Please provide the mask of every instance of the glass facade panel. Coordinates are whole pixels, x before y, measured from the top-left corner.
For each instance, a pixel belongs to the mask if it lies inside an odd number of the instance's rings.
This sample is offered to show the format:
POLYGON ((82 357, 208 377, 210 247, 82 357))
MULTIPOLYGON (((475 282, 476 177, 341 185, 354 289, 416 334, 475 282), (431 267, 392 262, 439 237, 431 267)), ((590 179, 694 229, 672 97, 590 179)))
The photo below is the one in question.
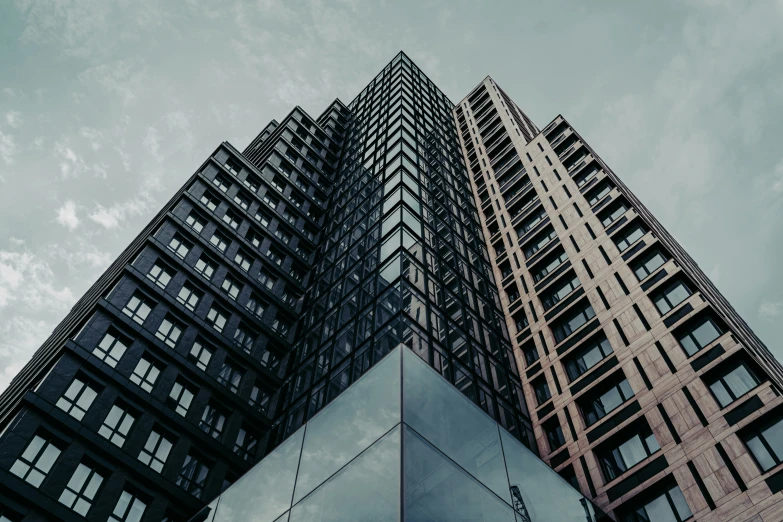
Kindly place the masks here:
POLYGON ((341 394, 340 398, 322 411, 308 423, 302 453, 302 459, 297 480, 294 502, 297 502, 340 468, 361 452, 400 421, 400 354, 399 349, 366 375, 353 386, 341 394))

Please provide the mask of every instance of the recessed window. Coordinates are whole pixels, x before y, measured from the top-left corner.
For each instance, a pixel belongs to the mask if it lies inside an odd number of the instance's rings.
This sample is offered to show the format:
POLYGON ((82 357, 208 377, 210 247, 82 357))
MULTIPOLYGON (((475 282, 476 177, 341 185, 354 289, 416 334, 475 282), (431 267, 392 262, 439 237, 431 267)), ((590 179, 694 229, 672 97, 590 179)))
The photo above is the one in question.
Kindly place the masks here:
POLYGON ((210 309, 208 313, 206 318, 206 322, 212 326, 216 331, 222 333, 224 329, 227 322, 228 317, 228 313, 224 310, 216 305, 213 305, 210 309))
POLYGON ((279 204, 279 200, 273 196, 268 192, 267 191, 262 198, 265 203, 270 207, 275 210, 279 204))
POLYGON ((255 294, 251 294, 247 302, 246 306, 249 311, 258 317, 262 317, 265 311, 269 304, 255 294))
POLYGON ((239 431, 237 437, 234 447, 234 452, 245 460, 253 461, 258 445, 259 439, 257 435, 247 429, 244 425, 239 431))
POLYGON ((99 434, 120 448, 124 445, 127 435, 135 420, 134 415, 129 411, 127 407, 116 404, 114 404, 107 415, 98 431, 99 434))
POLYGON ((542 248, 557 237, 555 230, 550 226, 547 228, 524 246, 524 254, 526 259, 530 258, 542 248))
POLYGON ((227 249, 229 241, 226 237, 218 232, 215 232, 210 239, 210 243, 221 252, 224 253, 227 249))
POLYGON ((113 368, 115 367, 126 351, 131 342, 129 339, 123 336, 111 326, 98 345, 94 348, 92 353, 101 360, 113 368))
POLYGON ((565 339, 595 316, 595 312, 587 301, 583 301, 570 309, 560 316, 550 325, 555 338, 555 342, 558 343, 565 339))
POLYGON ((282 241, 287 244, 289 244, 292 238, 292 235, 288 232, 278 227, 279 228, 275 231, 275 235, 282 241))
POLYGON ((268 392, 262 391, 259 387, 254 385, 252 388, 250 396, 248 401, 251 406, 256 408, 263 413, 266 414, 268 410, 271 400, 271 396, 268 392))
POLYGON ((551 397, 551 392, 549 388, 548 383, 545 376, 541 375, 532 382, 533 389, 535 394, 538 405, 541 405, 548 401, 551 397))
POLYGON ((58 400, 56 404, 59 408, 73 417, 77 420, 81 421, 97 395, 97 391, 88 384, 81 378, 77 377, 71 383, 63 395, 58 400))
POLYGON ((222 435, 226 420, 225 416, 214 404, 207 404, 202 415, 199 425, 200 429, 212 437, 219 440, 222 435))
POLYGON ((91 506, 95 496, 103 481, 104 477, 93 468, 83 463, 80 463, 61 494, 58 501, 82 516, 86 516, 91 506))
POLYGON ((200 300, 203 296, 203 292, 197 289, 191 283, 186 281, 180 290, 177 296, 177 301, 184 305, 188 309, 194 312, 200 300))
POLYGON ((628 204, 623 200, 619 200, 609 206, 607 210, 602 213, 599 217, 603 226, 607 227, 613 223, 617 219, 626 213, 629 208, 628 204))
POLYGON ((540 281, 566 261, 568 260, 567 254, 559 247, 560 252, 556 252, 546 257, 545 260, 537 264, 533 272, 533 278, 536 283, 540 281))
POLYGON ((258 278, 259 282, 269 290, 271 291, 276 283, 277 279, 266 271, 262 270, 259 273, 258 278))
POLYGON ((140 522, 146 509, 146 504, 136 495, 128 491, 123 491, 120 496, 112 513, 109 517, 108 522, 140 522))
POLYGON ((227 192, 227 191, 230 186, 230 181, 222 175, 218 175, 212 180, 213 184, 223 192, 227 192))
POLYGON ((707 316, 698 319, 688 324, 675 335, 688 356, 692 356, 722 335, 722 330, 711 317, 707 316))
POLYGON ((243 271, 248 272, 252 265, 253 261, 251 256, 241 250, 238 250, 234 257, 234 261, 243 271))
POLYGON ((241 170, 241 165, 236 159, 232 158, 228 158, 224 164, 227 170, 233 174, 238 175, 241 170))
POLYGON ((279 266, 283 264, 284 256, 279 250, 270 247, 268 251, 266 252, 266 256, 270 261, 279 266))
POLYGON ((192 211, 186 218, 185 223, 194 230, 197 234, 201 232, 206 224, 206 220, 197 214, 192 211))
POLYGON ((663 265, 667 261, 667 257, 657 248, 655 248, 644 254, 634 261, 632 268, 637 278, 641 281, 650 275, 663 265))
POLYGON ((633 389, 620 371, 613 379, 594 389, 577 400, 578 404, 582 410, 586 425, 591 426, 634 396, 633 389))
POLYGON ((570 382, 578 378, 607 357, 613 353, 612 347, 606 337, 602 336, 587 342, 584 345, 564 359, 564 366, 570 382))
POLYGON ((182 333, 184 326, 180 323, 169 316, 167 316, 162 321, 155 335, 159 339, 172 348, 175 347, 182 333))
POLYGON ((550 452, 553 452, 565 444, 565 438, 561 427, 556 416, 543 424, 542 426, 550 448, 550 452))
POLYGON ((200 202, 208 208, 212 213, 216 210, 219 205, 219 200, 217 196, 208 191, 205 191, 200 198, 200 202))
POLYGON ((289 333, 293 324, 292 322, 282 318, 277 317, 272 323, 271 326, 272 329, 282 336, 286 337, 289 333))
POLYGON ((286 184, 283 178, 279 176, 275 175, 272 180, 271 182, 272 186, 280 192, 284 192, 286 185, 286 184))
POLYGON ((260 183, 257 177, 253 175, 248 175, 246 179, 242 181, 252 192, 257 192, 260 186, 260 183))
POLYGON ((665 315, 670 311, 688 298, 692 293, 688 285, 683 280, 674 280, 666 283, 651 296, 652 300, 661 314, 665 315))
POLYGON ((751 428, 744 431, 741 437, 753 456, 759 467, 763 473, 777 466, 783 462, 783 418, 779 417, 770 421, 754 424, 751 428))
POLYGON ((627 512, 622 518, 622 522, 682 522, 690 519, 693 515, 682 492, 677 485, 674 485, 652 500, 645 501, 642 505, 627 512))
POLYGON ((587 200, 589 205, 592 206, 602 199, 614 188, 612 184, 605 180, 606 181, 600 182, 598 186, 590 190, 585 196, 587 200))
POLYGON ((184 259, 192 247, 192 243, 185 240, 177 233, 171 240, 168 245, 168 248, 173 251, 176 255, 182 259, 184 259))
POLYGON ((200 497, 203 491, 204 486, 210 470, 208 466, 199 457, 189 454, 187 456, 176 481, 177 485, 189 493, 196 497, 200 497))
POLYGON ((173 409, 179 414, 184 417, 186 415, 194 397, 194 393, 184 384, 178 381, 174 383, 167 400, 167 405, 173 409))
POLYGON ((148 466, 156 472, 161 473, 163 468, 172 448, 173 444, 166 436, 154 429, 150 433, 146 442, 138 457, 139 461, 148 466))
POLYGON ((730 362, 728 366, 724 363, 716 374, 712 374, 705 379, 713 395, 723 409, 759 385, 760 381, 755 372, 747 362, 740 360, 730 362))
POLYGON ((139 324, 143 324, 155 303, 150 299, 142 294, 137 292, 130 299, 123 309, 123 313, 139 324))
POLYGON ((195 265, 194 269, 206 279, 210 281, 217 268, 217 263, 202 255, 198 260, 195 265))
POLYGON ((622 436, 614 436, 595 451, 603 471, 607 482, 613 480, 643 460, 660 450, 660 446, 650 428, 645 422, 638 426, 634 426, 631 431, 625 430, 622 436))
POLYGON ((50 435, 35 435, 19 458, 15 461, 10 470, 15 475, 37 489, 46 477, 62 451, 55 445, 50 435))
POLYGON ((646 233, 646 229, 638 221, 621 230, 613 239, 619 251, 622 252, 629 248, 633 244, 641 238, 646 233))
POLYGON ((580 282, 577 276, 573 272, 565 278, 560 279, 546 290, 542 295, 541 300, 544 310, 548 310, 555 306, 559 302, 580 286, 580 282))
POLYGON ((217 379, 219 383, 229 388, 232 392, 237 393, 243 376, 243 373, 236 364, 228 360, 225 360, 222 366, 217 379))
POLYGON ((189 352, 188 357, 197 367, 205 372, 213 354, 213 350, 205 343, 198 338, 193 344, 189 352))
POLYGON ((147 278, 162 289, 165 289, 173 275, 174 271, 159 261, 157 261, 146 275, 147 278))
POLYGON ((255 219, 263 226, 267 228, 271 220, 271 217, 266 213, 262 211, 260 211, 255 213, 255 219))
POLYGON ((130 378, 131 382, 136 384, 149 393, 151 392, 156 381, 160 373, 160 369, 149 359, 142 357, 137 364, 130 378))
POLYGON ((224 223, 228 224, 234 230, 238 229, 241 220, 233 211, 228 211, 224 214, 222 219, 224 223))
POLYGON ((535 345, 534 341, 531 340, 523 346, 522 350, 527 366, 529 366, 534 363, 539 359, 539 354, 535 345))
POLYGON ((234 278, 230 276, 226 276, 221 286, 221 288, 231 299, 235 300, 238 296, 241 289, 238 282, 234 278))
POLYGON ((233 198, 234 202, 238 204, 242 209, 247 210, 249 207, 250 203, 250 199, 245 195, 241 193, 237 193, 233 198))
POLYGON ((251 353, 257 335, 254 333, 244 325, 240 324, 235 331, 233 340, 235 344, 247 353, 251 353))

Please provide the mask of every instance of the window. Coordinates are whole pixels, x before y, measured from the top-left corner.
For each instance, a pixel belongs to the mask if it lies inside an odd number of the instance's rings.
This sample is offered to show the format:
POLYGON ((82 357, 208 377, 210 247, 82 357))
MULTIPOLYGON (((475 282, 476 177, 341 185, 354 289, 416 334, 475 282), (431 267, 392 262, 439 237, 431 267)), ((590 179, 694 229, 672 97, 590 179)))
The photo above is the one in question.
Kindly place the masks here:
POLYGON ((231 299, 235 300, 239 294, 240 290, 239 284, 237 283, 235 279, 230 276, 226 276, 221 286, 221 288, 231 299))
POLYGON ((278 228, 275 232, 275 235, 282 241, 286 244, 289 244, 292 238, 292 235, 288 232, 279 227, 278 228))
POLYGON ((719 374, 714 375, 707 379, 707 383, 715 398, 723 409, 753 389, 760 384, 760 380, 749 364, 744 361, 732 361, 729 367, 721 367, 719 374))
POLYGON ((262 198, 265 203, 273 209, 276 209, 279 203, 279 200, 273 196, 268 192, 267 191, 262 198))
POLYGON ((266 270, 260 270, 258 277, 259 282, 267 288, 268 290, 272 290, 277 280, 274 276, 270 275, 266 270))
POLYGON ((218 265, 203 254, 198 260, 194 268, 199 273, 207 280, 211 280, 218 265))
POLYGON ((550 452, 553 452, 565 444, 564 434, 556 416, 542 425, 542 426, 550 448, 550 452))
POLYGON ((179 414, 184 417, 185 416, 194 397, 194 393, 185 385, 178 381, 174 383, 167 400, 167 405, 173 409, 179 414))
POLYGON ((238 250, 234 257, 234 261, 243 271, 248 272, 253 262, 252 258, 246 253, 241 250, 238 250))
POLYGON ((278 317, 272 322, 271 327, 272 329, 282 336, 287 336, 290 331, 292 326, 292 322, 278 317))
POLYGON ((539 359, 539 355, 534 342, 531 340, 521 348, 524 356, 527 366, 529 366, 534 363, 539 359))
POLYGON ((171 240, 168 245, 168 248, 174 252, 180 258, 184 259, 192 247, 191 243, 186 241, 177 233, 171 240))
POLYGON ((146 358, 142 357, 137 364, 130 378, 131 382, 136 384, 149 393, 151 392, 156 381, 160 373, 160 369, 152 362, 146 358))
POLYGON ((276 174, 271 181, 272 186, 280 192, 284 192, 286 185, 284 179, 278 176, 276 174))
POLYGON ((180 290, 177 296, 177 301, 184 305, 188 309, 191 311, 195 311, 199 301, 203 296, 203 292, 195 288, 191 283, 186 281, 180 290))
POLYGON ((200 233, 203 229, 206 224, 206 220, 201 217, 193 212, 191 212, 187 217, 185 221, 187 225, 193 229, 196 233, 200 233))
POLYGON ((200 202, 206 206, 211 212, 215 211, 219 205, 219 199, 215 195, 208 191, 205 191, 200 198, 200 202))
POLYGON ((697 319, 695 322, 688 325, 676 335, 679 342, 688 356, 692 356, 722 335, 722 330, 713 319, 708 316, 697 319))
POLYGON ((580 282, 577 276, 571 273, 571 275, 559 281, 545 291, 542 297, 542 303, 545 310, 549 310, 575 289, 580 286, 580 282))
POLYGON ((278 250, 270 247, 266 254, 267 257, 270 261, 279 266, 282 265, 284 259, 284 255, 278 250))
POLYGON ((570 382, 574 381, 608 356, 613 353, 612 347, 606 337, 601 336, 600 338, 588 342, 564 360, 565 370, 570 382))
POLYGON ((536 211, 532 213, 530 217, 526 218, 522 223, 516 230, 518 237, 521 237, 537 225, 547 217, 547 214, 543 206, 540 206, 536 211))
POLYGON ((202 461, 189 453, 186 458, 182 468, 177 479, 176 484, 186 491, 194 496, 199 497, 202 493, 209 471, 209 467, 202 461))
POLYGON ((217 175, 213 180, 213 184, 217 187, 223 192, 227 192, 228 188, 230 187, 230 183, 225 177, 221 175, 217 175))
POLYGON ((667 261, 667 258, 659 249, 655 248, 642 256, 634 262, 632 268, 637 278, 641 281, 653 273, 667 261))
POLYGON ((249 403, 252 407, 256 407, 260 411, 265 414, 266 414, 270 403, 271 397, 269 393, 262 391, 259 387, 254 385, 251 391, 249 399, 249 403))
POLYGON ((624 251, 642 237, 647 232, 639 222, 637 222, 623 229, 614 239, 616 245, 620 253, 624 251))
POLYGON ((243 182, 252 192, 257 192, 260 186, 260 184, 256 176, 249 174, 243 182))
POLYGON ((148 437, 148 439, 138 457, 139 461, 148 466, 156 472, 161 473, 173 445, 171 441, 159 432, 153 429, 148 437))
POLYGON ((226 419, 225 415, 213 404, 207 404, 202 415, 199 425, 200 429, 212 437, 219 440, 222 434, 226 419))
POLYGON ((620 437, 616 436, 595 451, 605 476, 606 482, 613 480, 643 460, 657 452, 661 448, 650 428, 645 422, 641 426, 633 426, 631 431, 625 430, 620 437))
POLYGON ((246 306, 248 310, 259 318, 263 316, 263 314, 268 306, 268 303, 267 303, 255 294, 251 294, 246 306))
POLYGON ((207 315, 206 322, 212 326, 216 331, 222 333, 225 326, 227 322, 227 312, 221 308, 214 304, 210 309, 207 315))
POLYGON ((583 187, 585 184, 595 177, 599 170, 596 166, 591 169, 585 169, 582 174, 574 178, 574 180, 579 188, 583 187))
POLYGON ((556 343, 560 342, 566 338, 595 316, 595 312, 585 300, 561 316, 552 324, 552 329, 556 343))
POLYGON ((674 485, 671 489, 654 499, 637 508, 622 517, 622 522, 682 522, 689 519, 693 516, 685 498, 678 486, 674 485))
POLYGON ((255 230, 250 229, 246 235, 247 241, 251 243, 256 249, 260 249, 262 243, 264 239, 261 235, 254 231, 255 230))
POLYGON ((92 504, 92 502, 103 480, 103 476, 84 463, 80 463, 61 494, 58 501, 82 516, 86 516, 92 504))
POLYGON ((222 220, 227 224, 234 230, 238 229, 241 220, 235 213, 231 211, 227 211, 223 216, 222 220))
POLYGON ((114 404, 104 420, 98 431, 99 434, 120 448, 124 445, 128 433, 135 420, 135 418, 125 406, 114 404))
POLYGON ((545 376, 541 375, 532 382, 532 384, 537 401, 538 405, 542 405, 551 398, 551 393, 545 376))
POLYGON ((139 324, 143 324, 155 303, 150 299, 142 294, 135 292, 123 309, 123 313, 139 324))
POLYGON ((225 253, 228 246, 229 242, 226 237, 218 232, 214 232, 210 239, 210 243, 222 253, 225 253))
POLYGON ((691 295, 691 291, 687 285, 681 280, 672 281, 663 284, 661 289, 657 290, 652 297, 654 303, 662 315, 666 315, 670 311, 685 300, 691 295))
POLYGON ((118 333, 118 331, 110 327, 98 345, 94 348, 92 353, 101 360, 113 368, 115 367, 126 351, 131 341, 118 333))
POLYGON ((271 218, 269 215, 262 211, 257 211, 254 217, 263 227, 268 227, 271 220, 271 218))
POLYGON ((37 434, 33 438, 19 458, 15 461, 10 470, 14 474, 21 479, 35 487, 38 488, 46 477, 51 468, 59 456, 61 451, 53 442, 51 436, 37 434))
POLYGON ((224 362, 217 379, 219 383, 229 388, 232 392, 237 393, 244 373, 233 363, 227 360, 224 362))
POLYGON ((602 199, 614 188, 608 181, 603 181, 605 182, 599 184, 596 188, 593 189, 585 196, 587 200, 589 205, 592 206, 602 199))
POLYGON ((283 212, 283 216, 285 220, 295 227, 297 224, 297 219, 296 215, 295 215, 287 209, 286 208, 283 212))
POLYGON ((241 170, 241 166, 238 161, 233 158, 228 158, 224 164, 227 170, 233 174, 238 175, 241 170))
POLYGON ((87 411, 96 397, 98 393, 80 377, 76 377, 71 383, 63 395, 58 400, 56 404, 59 408, 69 414, 77 420, 81 421, 87 411))
POLYGON ((251 332, 244 324, 240 324, 235 331, 234 336, 234 343, 244 351, 247 353, 251 353, 256 337, 255 333, 251 332))
POLYGON ((618 218, 624 214, 628 210, 628 206, 625 202, 621 200, 611 205, 609 209, 600 215, 601 222, 604 227, 608 227, 610 225, 618 218))
POLYGON ((779 417, 761 424, 756 424, 742 434, 741 438, 750 451, 762 472, 762 473, 770 470, 783 462, 783 418, 779 417))
POLYGON ((524 253, 526 260, 531 257, 551 241, 557 237, 557 235, 554 229, 548 226, 548 230, 545 230, 544 233, 538 235, 524 246, 524 253))
POLYGON ((586 425, 591 426, 614 410, 632 397, 634 393, 630 385, 620 371, 610 383, 609 388, 605 385, 599 387, 587 394, 577 401, 583 413, 586 425))
POLYGON ((234 452, 244 459, 252 461, 255 456, 256 450, 258 445, 259 439, 255 434, 247 430, 244 425, 239 431, 237 437, 234 447, 234 452))
POLYGON ((146 508, 146 504, 142 501, 134 494, 127 491, 123 491, 112 513, 109 517, 108 522, 140 522, 146 508))
POLYGON ((165 289, 172 277, 173 270, 169 269, 159 261, 157 261, 146 275, 147 278, 162 289, 165 289))
POLYGON ((241 193, 237 193, 234 197, 233 199, 242 209, 246 210, 249 208, 250 202, 249 198, 245 196, 245 195, 241 193))
POLYGON ((543 262, 537 265, 533 273, 534 280, 536 283, 542 280, 555 269, 568 260, 567 254, 561 249, 561 253, 556 253, 550 256, 547 256, 543 262))
POLYGON ((173 319, 169 316, 166 316, 162 321, 155 336, 169 346, 173 348, 176 344, 182 333, 183 325, 173 319))
POLYGON ((199 339, 197 339, 193 344, 189 352, 188 357, 197 367, 203 371, 205 371, 213 354, 213 352, 208 345, 199 339))

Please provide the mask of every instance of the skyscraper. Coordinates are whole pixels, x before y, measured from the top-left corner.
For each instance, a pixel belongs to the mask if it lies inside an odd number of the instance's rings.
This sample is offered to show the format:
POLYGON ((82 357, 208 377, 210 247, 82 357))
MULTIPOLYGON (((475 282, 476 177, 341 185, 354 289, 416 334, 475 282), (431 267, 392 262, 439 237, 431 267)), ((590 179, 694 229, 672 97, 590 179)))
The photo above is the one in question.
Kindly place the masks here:
MULTIPOLYGON (((83 297, 0 398, 0 516, 12 520, 187 520, 229 487, 256 464, 255 477, 298 445, 299 472, 279 515, 318 492, 338 490, 325 471, 365 467, 357 452, 323 463, 305 476, 301 470, 313 456, 302 433, 339 438, 366 433, 356 450, 371 455, 395 454, 405 470, 396 480, 415 480, 418 488, 400 490, 402 510, 409 519, 438 520, 455 512, 431 507, 443 501, 470 520, 536 520, 530 494, 536 485, 513 476, 513 464, 538 453, 565 481, 547 482, 554 472, 535 471, 561 496, 580 503, 578 516, 599 519, 602 509, 621 520, 749 519, 778 520, 783 512, 783 408, 779 394, 783 370, 687 255, 561 116, 540 131, 489 77, 456 106, 401 52, 348 106, 336 100, 316 119, 297 107, 282 120, 269 123, 242 153, 223 142, 83 297), (411 352, 435 371, 416 374, 433 389, 449 382, 476 406, 469 426, 487 422, 488 430, 460 442, 458 422, 436 437, 413 418, 432 404, 400 405, 379 434, 368 429, 379 400, 367 391, 367 416, 352 402, 349 429, 325 428, 349 386, 354 400, 382 373, 377 386, 391 386, 388 358, 398 357, 403 379, 417 372, 411 352), (426 494, 447 486, 463 497, 426 494), (475 497, 483 509, 463 504, 475 497)), ((202 517, 232 520, 216 499, 202 517)), ((471 408, 444 397, 443 407, 471 408)))

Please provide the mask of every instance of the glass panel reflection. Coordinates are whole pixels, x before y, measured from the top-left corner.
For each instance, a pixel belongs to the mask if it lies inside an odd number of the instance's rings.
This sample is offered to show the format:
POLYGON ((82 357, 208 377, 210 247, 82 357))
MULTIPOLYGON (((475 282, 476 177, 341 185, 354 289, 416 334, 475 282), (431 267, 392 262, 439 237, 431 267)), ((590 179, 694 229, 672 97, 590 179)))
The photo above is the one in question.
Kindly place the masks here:
POLYGON ((294 504, 298 501, 375 441, 400 421, 400 349, 383 360, 352 386, 340 395, 338 399, 327 407, 307 423, 300 467, 296 485, 294 504))
POLYGON ((400 492, 400 430, 398 426, 308 496, 291 510, 290 522, 399 522, 400 492))
POLYGON ((273 520, 290 508, 305 428, 299 430, 249 471, 237 482, 224 492, 220 499, 214 522, 265 522, 273 520))
POLYGON ((404 391, 403 418, 406 423, 507 502, 511 503, 508 481, 504 465, 497 424, 482 411, 467 399, 418 357, 408 350, 403 350, 404 391))
POLYGON ((407 427, 404 428, 405 522, 452 522, 457 520, 461 522, 514 522, 515 517, 510 507, 446 458, 433 447, 407 427))
POLYGON ((585 510, 580 501, 582 495, 513 437, 504 430, 500 431, 512 494, 514 507, 519 514, 527 514, 530 520, 537 522, 584 522, 586 518, 585 510))

